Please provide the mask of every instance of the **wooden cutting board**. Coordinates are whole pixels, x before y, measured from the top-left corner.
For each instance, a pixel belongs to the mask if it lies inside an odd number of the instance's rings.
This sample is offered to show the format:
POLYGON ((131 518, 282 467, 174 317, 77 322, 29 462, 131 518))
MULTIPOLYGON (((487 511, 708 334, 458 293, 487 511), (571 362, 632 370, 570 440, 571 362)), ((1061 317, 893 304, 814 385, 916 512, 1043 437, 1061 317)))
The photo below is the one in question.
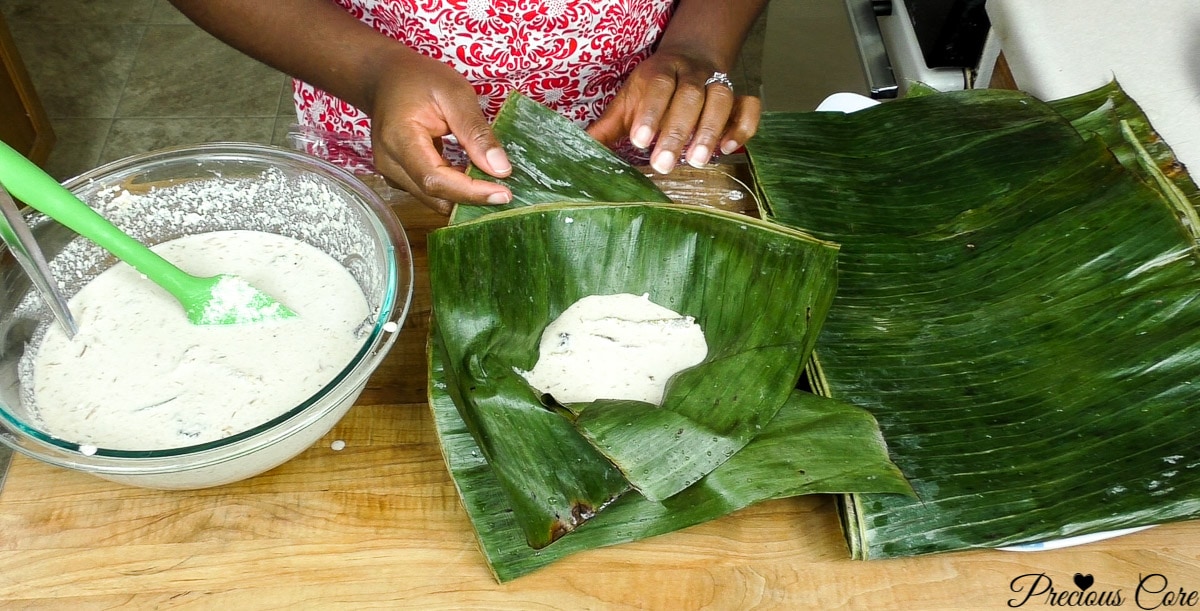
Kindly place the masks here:
MULTIPOLYGON (((326 437, 292 461, 251 480, 207 490, 164 492, 127 487, 16 456, 0 499, 0 607, 8 608, 482 608, 486 609, 711 608, 997 609, 1046 606, 1046 593, 1017 606, 1029 591, 1050 587, 1063 598, 1119 590, 1131 610, 1139 580, 1151 575, 1149 589, 1200 591, 1200 523, 1167 525, 1097 544, 1051 552, 1025 553, 983 551, 864 563, 849 560, 830 497, 817 496, 766 502, 709 523, 653 539, 575 555, 536 573, 503 585, 495 583, 476 547, 471 530, 441 458, 425 395, 429 293, 425 253, 425 235, 447 221, 376 180, 372 184, 391 201, 412 242, 417 288, 410 314, 395 346, 351 412, 326 437)), ((742 168, 718 167, 707 171, 685 169, 659 182, 669 194, 684 200, 715 201, 730 209, 750 209, 754 204, 734 178, 745 178, 742 168)), ((1161 601, 1163 594, 1142 594, 1142 603, 1161 601)))

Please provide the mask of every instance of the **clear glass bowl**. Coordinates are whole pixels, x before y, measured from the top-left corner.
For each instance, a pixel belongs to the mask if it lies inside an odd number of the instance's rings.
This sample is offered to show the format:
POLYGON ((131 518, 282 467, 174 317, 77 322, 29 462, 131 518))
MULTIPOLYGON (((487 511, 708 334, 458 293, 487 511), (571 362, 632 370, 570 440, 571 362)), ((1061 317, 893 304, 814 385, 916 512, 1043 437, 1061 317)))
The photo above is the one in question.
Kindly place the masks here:
MULTIPOLYGON (((373 190, 349 173, 316 158, 287 149, 244 143, 211 143, 167 149, 117 160, 64 183, 65 187, 140 241, 152 245, 184 235, 234 229, 265 231, 297 239, 325 251, 348 269, 363 291, 373 314, 360 329, 363 342, 353 359, 323 388, 285 413, 254 428, 213 442, 171 449, 123 450, 87 446, 40 431, 26 408, 27 390, 22 382, 22 359, 49 325, 57 324, 8 250, 0 253, 0 442, 35 459, 129 485, 163 489, 192 489, 220 485, 251 477, 279 465, 308 448, 331 429, 351 407, 397 337, 410 308, 413 291, 412 257, 407 237, 392 211, 373 190), (131 206, 121 193, 144 194, 154 189, 174 189, 179 192, 203 192, 198 197, 136 198, 140 201, 170 200, 170 212, 131 206)), ((117 261, 112 256, 42 214, 27 210, 26 217, 67 298, 117 261)))

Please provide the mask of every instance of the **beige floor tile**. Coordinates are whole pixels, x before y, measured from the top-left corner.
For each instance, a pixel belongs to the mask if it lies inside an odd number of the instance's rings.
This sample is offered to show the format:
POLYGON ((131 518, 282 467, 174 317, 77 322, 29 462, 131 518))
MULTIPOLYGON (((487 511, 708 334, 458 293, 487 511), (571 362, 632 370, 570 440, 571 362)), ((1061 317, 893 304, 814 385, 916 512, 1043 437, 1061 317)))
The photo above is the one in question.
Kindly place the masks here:
POLYGON ((293 148, 288 141, 287 135, 295 123, 294 117, 289 117, 281 116, 277 117, 272 138, 270 144, 286 148, 293 148))
POLYGON ((296 113, 296 109, 293 94, 293 88, 292 79, 286 77, 281 88, 277 113, 279 117, 287 116, 292 117, 295 121, 296 113))
POLYGON ((11 22, 27 21, 48 24, 72 23, 97 25, 102 24, 135 24, 144 23, 149 19, 155 0, 0 0, 0 12, 11 22))
POLYGON ((149 18, 150 24, 173 24, 178 25, 191 23, 189 19, 180 12, 167 0, 154 0, 153 8, 149 18))
POLYGON ((100 162, 104 163, 127 156, 179 145, 224 141, 251 142, 263 144, 270 144, 274 138, 275 116, 264 117, 202 118, 151 118, 115 119, 100 156, 100 162))
POLYGON ((276 117, 283 74, 246 56, 193 25, 150 25, 147 29, 116 114, 117 118, 149 117, 172 118, 205 117, 276 117))
POLYGON ((865 94, 868 90, 853 40, 843 0, 775 0, 769 5, 763 56, 763 104, 765 110, 794 111, 812 110, 823 99, 832 93, 847 91, 865 94))
POLYGON ((122 88, 133 65, 146 26, 138 25, 102 24, 66 24, 26 23, 18 25, 10 22, 13 37, 47 114, 52 118, 112 118, 120 100, 122 88))
POLYGON ((52 176, 61 181, 74 177, 99 165, 100 155, 112 124, 112 119, 52 119, 51 123, 56 136, 56 143, 44 167, 52 176))

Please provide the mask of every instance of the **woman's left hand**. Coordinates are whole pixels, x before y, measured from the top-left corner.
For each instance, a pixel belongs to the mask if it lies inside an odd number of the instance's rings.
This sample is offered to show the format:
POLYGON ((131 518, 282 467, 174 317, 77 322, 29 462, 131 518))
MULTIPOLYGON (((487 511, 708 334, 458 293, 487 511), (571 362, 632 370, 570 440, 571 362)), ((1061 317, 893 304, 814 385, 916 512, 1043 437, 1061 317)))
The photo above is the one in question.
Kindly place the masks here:
POLYGON ((716 150, 728 154, 737 150, 756 132, 761 113, 761 104, 757 97, 736 94, 728 84, 709 78, 724 71, 697 50, 661 48, 637 66, 605 112, 587 130, 593 137, 611 147, 626 135, 635 146, 645 149, 653 145, 649 163, 655 171, 665 174, 671 171, 686 151, 685 162, 697 168, 707 164, 716 150))

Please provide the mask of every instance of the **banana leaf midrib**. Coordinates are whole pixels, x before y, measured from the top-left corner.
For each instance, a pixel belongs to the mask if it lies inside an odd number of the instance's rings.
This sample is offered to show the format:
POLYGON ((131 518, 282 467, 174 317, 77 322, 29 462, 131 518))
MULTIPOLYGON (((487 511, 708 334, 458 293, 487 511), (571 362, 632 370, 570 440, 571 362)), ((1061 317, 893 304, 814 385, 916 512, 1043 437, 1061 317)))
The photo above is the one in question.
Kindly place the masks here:
POLYGON ((495 219, 528 214, 530 210, 560 211, 565 207, 582 211, 628 206, 637 207, 652 206, 663 209, 685 211, 696 216, 708 216, 726 219, 736 219, 736 222, 767 232, 817 243, 835 250, 839 248, 839 244, 826 240, 822 240, 805 231, 749 216, 737 215, 717 209, 703 208, 684 204, 643 201, 603 202, 558 200, 533 204, 520 208, 506 208, 485 216, 477 217, 457 223, 453 227, 469 226, 476 223, 486 223, 495 219))

